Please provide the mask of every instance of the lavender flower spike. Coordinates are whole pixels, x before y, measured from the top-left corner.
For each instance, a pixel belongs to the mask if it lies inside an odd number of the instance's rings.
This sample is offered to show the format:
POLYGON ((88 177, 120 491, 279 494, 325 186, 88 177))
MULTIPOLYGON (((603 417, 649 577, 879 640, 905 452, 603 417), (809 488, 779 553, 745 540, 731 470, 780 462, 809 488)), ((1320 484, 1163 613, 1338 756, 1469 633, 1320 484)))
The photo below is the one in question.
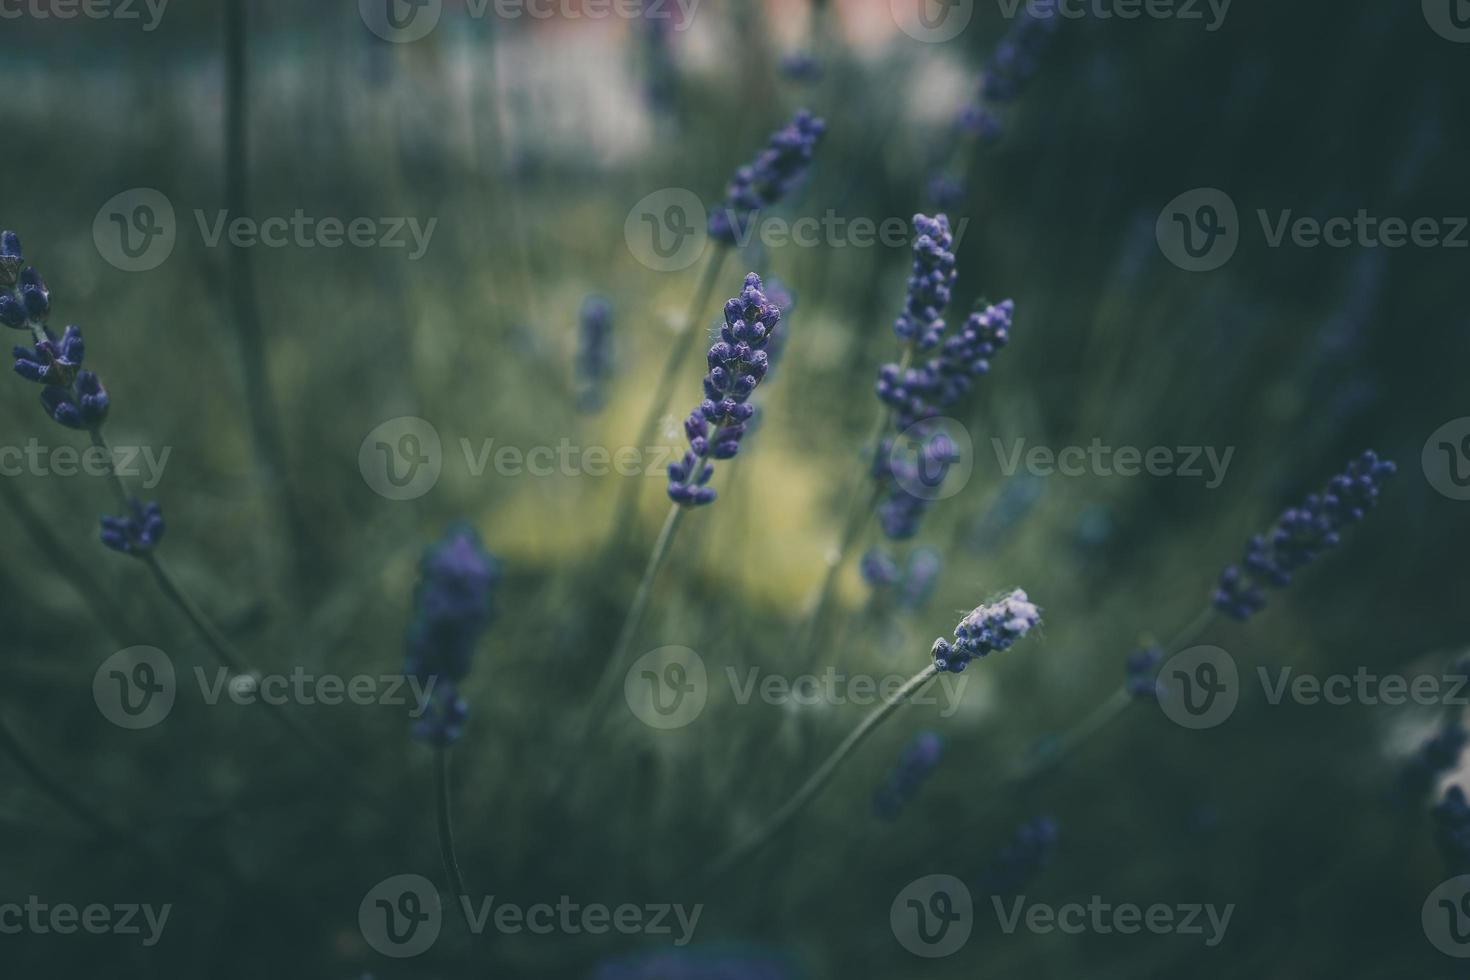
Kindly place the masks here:
POLYGON ((944 739, 938 732, 924 731, 917 734, 904 749, 897 765, 874 795, 874 812, 881 818, 887 820, 895 819, 904 806, 916 796, 923 784, 938 765, 943 755, 944 739))
POLYGON ((936 640, 931 651, 935 665, 939 670, 957 673, 963 671, 970 661, 996 651, 1006 650, 1040 623, 1040 611, 1028 598, 1024 591, 1017 589, 990 603, 977 607, 956 626, 954 643, 942 638, 936 640))
POLYGON ((709 370, 704 379, 705 400, 685 420, 685 430, 691 446, 680 461, 669 465, 668 495, 676 504, 693 507, 706 505, 716 500, 716 491, 707 485, 714 473, 710 459, 731 459, 738 453, 740 442, 756 409, 748 400, 767 372, 769 363, 766 346, 781 317, 780 310, 764 296, 760 277, 753 273, 746 277, 741 295, 726 303, 720 338, 708 351, 709 370))
POLYGON ((118 552, 142 558, 150 554, 164 536, 165 524, 160 505, 155 502, 142 502, 136 499, 128 499, 129 513, 123 516, 102 516, 101 521, 101 541, 107 547, 118 552))
POLYGON ((904 311, 894 324, 895 333, 906 343, 914 343, 922 352, 938 345, 945 328, 942 316, 949 303, 957 275, 952 235, 947 215, 941 214, 931 217, 916 213, 913 220, 917 236, 913 246, 913 270, 908 282, 908 292, 904 311))
POLYGON ((1280 589, 1291 584, 1293 573, 1339 544, 1342 530, 1362 520, 1376 503, 1384 480, 1396 473, 1396 464, 1379 458, 1371 449, 1349 463, 1343 473, 1333 476, 1322 492, 1309 495, 1301 505, 1284 510, 1270 533, 1255 536, 1249 542, 1241 565, 1229 565, 1222 573, 1212 601, 1217 610, 1239 621, 1245 621, 1266 606, 1265 587, 1280 589))
POLYGON ((460 738, 469 709, 457 690, 460 682, 468 675, 479 638, 493 620, 492 592, 501 575, 500 563, 484 547, 475 529, 462 525, 451 529, 442 540, 428 549, 420 563, 420 579, 416 593, 416 613, 408 633, 405 674, 432 684, 428 708, 413 730, 416 737, 442 747, 460 738))
POLYGON ((723 205, 709 213, 708 232, 711 238, 728 245, 735 245, 744 237, 756 212, 776 204, 789 193, 809 169, 815 149, 826 129, 826 123, 806 110, 799 110, 788 125, 772 134, 767 146, 752 163, 737 170, 727 189, 723 205))
POLYGON ((612 306, 605 298, 593 295, 585 300, 581 309, 578 351, 575 366, 579 389, 577 397, 579 411, 594 412, 602 408, 606 399, 606 386, 613 374, 612 335, 612 306))

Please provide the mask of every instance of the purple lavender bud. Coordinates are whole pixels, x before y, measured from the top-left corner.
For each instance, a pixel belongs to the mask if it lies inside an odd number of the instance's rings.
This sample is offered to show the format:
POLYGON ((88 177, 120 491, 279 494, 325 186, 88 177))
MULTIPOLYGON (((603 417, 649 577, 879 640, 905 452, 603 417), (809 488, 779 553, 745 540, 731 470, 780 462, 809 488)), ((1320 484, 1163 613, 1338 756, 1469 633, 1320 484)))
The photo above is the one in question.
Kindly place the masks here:
POLYGON ((1433 807, 1432 814, 1435 826, 1435 839, 1451 875, 1470 873, 1470 804, 1460 786, 1452 785, 1446 791, 1442 801, 1433 807))
POLYGON ((502 575, 499 561, 485 549, 476 530, 464 524, 451 529, 442 540, 428 548, 419 564, 420 577, 415 596, 415 615, 408 632, 404 674, 435 684, 435 695, 415 731, 415 737, 443 746, 458 739, 468 710, 458 696, 458 684, 468 675, 478 640, 494 619, 493 592, 502 575))
POLYGON ((826 123, 806 110, 799 110, 788 125, 772 134, 767 146, 750 165, 739 168, 728 186, 723 204, 711 212, 708 219, 708 231, 711 238, 732 246, 744 237, 756 212, 779 203, 805 175, 809 168, 817 145, 825 131, 826 123))
POLYGON ((0 293, 0 324, 16 329, 27 329, 27 313, 21 300, 11 292, 0 293))
POLYGON ((992 861, 978 877, 976 887, 979 896, 992 897, 1005 897, 1017 894, 1047 866, 1055 849, 1058 837, 1058 827, 1053 819, 1043 816, 1022 824, 1010 842, 1003 846, 992 861))
POLYGON ((1285 509, 1269 533, 1256 536, 1249 541, 1241 564, 1224 568, 1212 598, 1215 609, 1232 618, 1244 622, 1266 606, 1265 588, 1284 588, 1290 584, 1294 573, 1340 543, 1342 530, 1363 519, 1376 504, 1383 482, 1397 471, 1394 463, 1381 459, 1370 449, 1348 464, 1344 472, 1333 476, 1321 493, 1308 495, 1301 505, 1285 509))
POLYGON ((685 506, 704 506, 716 500, 716 491, 706 485, 714 473, 708 459, 733 459, 756 411, 748 400, 768 371, 769 361, 766 349, 781 319, 781 311, 764 295, 760 278, 752 272, 746 276, 740 296, 726 303, 720 337, 711 347, 706 360, 710 368, 703 381, 706 398, 685 423, 691 446, 682 463, 669 468, 668 496, 676 503, 685 506))
POLYGON ((947 174, 937 173, 931 177, 927 187, 927 193, 930 200, 939 208, 946 211, 958 208, 963 204, 966 188, 964 182, 947 174))
POLYGON ((916 549, 910 556, 899 587, 898 598, 900 605, 910 609, 918 609, 928 602, 934 592, 942 567, 942 559, 937 549, 925 547, 916 549))
POLYGON ((894 331, 903 342, 915 344, 919 351, 929 350, 938 344, 944 330, 943 313, 949 303, 956 277, 953 238, 947 216, 941 213, 933 217, 917 214, 913 218, 916 236, 913 246, 914 256, 904 311, 895 322, 894 331))
POLYGON ((19 294, 26 313, 31 320, 44 321, 50 312, 50 295, 39 273, 32 267, 26 267, 20 274, 18 281, 19 294))
POLYGON ((1159 693, 1157 677, 1158 670, 1163 660, 1163 653, 1159 648, 1151 646, 1134 652, 1128 657, 1125 666, 1126 674, 1125 685, 1129 694, 1136 699, 1144 699, 1157 698, 1159 693))
POLYGON ((578 407, 580 411, 592 413, 600 410, 606 402, 606 385, 613 375, 612 332, 612 305, 602 296, 589 296, 581 307, 578 351, 575 362, 576 381, 579 388, 578 407))
POLYGON ((1041 622, 1039 609, 1030 602, 1025 592, 1017 589, 991 602, 977 607, 959 622, 954 632, 954 643, 938 638, 932 651, 936 665, 941 671, 962 672, 972 659, 1007 649, 1041 622))
POLYGON ((165 525, 160 506, 157 502, 143 502, 131 498, 128 503, 129 512, 122 516, 103 516, 100 521, 101 525, 100 537, 103 544, 110 549, 136 557, 145 557, 153 551, 164 535, 165 525))
POLYGON ((923 784, 942 760, 944 742, 942 736, 932 731, 921 731, 906 745, 895 768, 875 793, 873 804, 875 813, 884 820, 894 820, 904 806, 915 798, 923 784))
POLYGON ((972 391, 979 378, 989 372, 991 358, 1008 344, 1014 319, 1014 301, 1005 300, 972 313, 960 330, 945 340, 938 354, 902 373, 895 363, 881 367, 876 391, 880 400, 894 408, 896 421, 900 431, 942 413, 972 391))
POLYGON ((901 571, 893 558, 880 548, 874 547, 865 552, 860 561, 860 571, 864 580, 876 589, 886 588, 896 583, 901 571))

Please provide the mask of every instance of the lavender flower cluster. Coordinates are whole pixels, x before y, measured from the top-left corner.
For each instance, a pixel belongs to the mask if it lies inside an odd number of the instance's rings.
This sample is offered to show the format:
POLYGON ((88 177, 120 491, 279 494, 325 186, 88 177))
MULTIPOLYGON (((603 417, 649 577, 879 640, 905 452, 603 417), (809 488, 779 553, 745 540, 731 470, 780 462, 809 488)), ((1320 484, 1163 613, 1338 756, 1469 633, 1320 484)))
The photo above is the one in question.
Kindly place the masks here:
POLYGON ((937 767, 943 755, 944 739, 938 732, 924 731, 917 734, 905 747, 895 768, 875 793, 873 804, 875 814, 886 820, 894 820, 905 805, 913 800, 924 783, 937 767))
POLYGON ((1394 463, 1380 459, 1373 451, 1366 451, 1330 480, 1322 493, 1309 495, 1301 505, 1284 510, 1271 533, 1250 538, 1242 564, 1225 567, 1212 600, 1215 609, 1239 621, 1245 621, 1266 606, 1265 587, 1281 589, 1290 584, 1294 573, 1339 543, 1342 530, 1362 520, 1375 505, 1383 482, 1397 471, 1394 463))
POLYGON ((1164 658, 1162 650, 1155 646, 1150 646, 1133 652, 1127 659, 1125 665, 1125 687, 1130 696, 1136 699, 1155 699, 1159 696, 1158 670, 1164 658))
POLYGON ((606 298, 593 295, 585 300, 580 311, 578 352, 575 363, 576 379, 578 386, 578 409, 584 412, 594 412, 600 410, 606 402, 606 386, 613 374, 612 333, 612 306, 606 298))
POLYGON ((931 653, 938 670, 956 673, 963 671, 971 660, 1008 649, 1040 622, 1040 611, 1028 598, 1024 591, 1017 589, 990 603, 979 606, 961 620, 955 629, 953 642, 940 638, 935 640, 931 653))
POLYGON ((916 609, 924 605, 932 595, 942 569, 942 557, 935 548, 914 548, 903 567, 883 548, 875 547, 868 550, 860 560, 860 572, 877 597, 886 600, 891 597, 903 608, 916 609))
POLYGON ((711 212, 708 219, 708 232, 711 238, 728 245, 734 245, 745 236, 753 216, 762 209, 773 206, 786 196, 805 175, 810 166, 816 148, 825 132, 826 123, 806 110, 799 110, 788 125, 773 133, 767 146, 752 163, 738 169, 727 188, 723 205, 711 212))
POLYGON ((459 693, 459 685, 469 673, 478 640, 493 620, 493 591, 501 576, 500 562, 485 549, 477 532, 468 526, 457 526, 427 550, 419 565, 420 578, 415 597, 415 616, 408 631, 405 674, 432 685, 428 708, 415 725, 414 736, 432 744, 446 747, 461 737, 469 708, 459 693))
POLYGON ((691 446, 680 461, 670 464, 668 494, 675 503, 686 506, 702 506, 713 502, 718 494, 708 484, 714 473, 710 459, 731 459, 738 453, 740 444, 756 408, 748 400, 770 368, 766 350, 771 334, 781 320, 781 310, 762 293, 762 281, 754 272, 747 275, 741 295, 727 302, 719 339, 707 354, 708 372, 703 380, 705 399, 685 420, 685 431, 691 446))
POLYGON ((880 400, 894 408, 897 425, 900 431, 940 414, 973 389, 978 379, 989 372, 991 358, 1009 342, 1014 316, 1014 302, 1008 299, 972 313, 959 332, 945 340, 940 352, 917 366, 905 369, 894 363, 885 364, 880 370, 877 391, 880 400))
POLYGON ((906 344, 913 344, 921 351, 929 350, 938 344, 945 328, 943 314, 950 301, 957 274, 952 234, 947 216, 942 213, 932 217, 917 213, 913 219, 917 237, 913 246, 913 267, 909 279, 904 310, 894 324, 895 333, 906 344))
POLYGON ((1038 72, 1041 54, 1060 25, 1060 18, 1053 16, 1037 16, 1027 11, 997 44, 983 72, 978 100, 962 109, 959 122, 962 128, 988 142, 996 140, 1003 132, 997 108, 1016 100, 1038 72))

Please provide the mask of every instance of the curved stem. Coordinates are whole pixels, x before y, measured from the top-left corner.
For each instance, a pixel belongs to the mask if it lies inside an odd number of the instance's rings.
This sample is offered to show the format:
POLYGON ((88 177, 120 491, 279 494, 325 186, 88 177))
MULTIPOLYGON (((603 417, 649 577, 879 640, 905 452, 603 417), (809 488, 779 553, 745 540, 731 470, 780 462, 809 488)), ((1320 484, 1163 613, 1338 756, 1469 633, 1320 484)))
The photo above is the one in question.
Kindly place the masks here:
POLYGON ((842 763, 875 728, 912 695, 918 692, 938 675, 940 669, 932 663, 908 681, 881 705, 876 708, 849 734, 796 792, 762 824, 710 866, 711 874, 718 874, 727 870, 737 861, 767 842, 799 813, 828 783, 842 763))
MULTIPOLYGON (((711 300, 721 271, 730 252, 729 246, 719 242, 714 247, 685 318, 671 343, 650 403, 639 431, 635 447, 639 453, 646 453, 658 435, 659 423, 667 407, 678 372, 701 333, 697 328, 711 300)), ((639 491, 642 485, 639 477, 625 478, 614 513, 614 520, 609 541, 614 544, 623 541, 634 522, 639 491)))
POLYGON ((466 906, 467 892, 459 866, 451 817, 450 770, 450 747, 440 745, 436 750, 436 778, 437 824, 440 849, 449 889, 471 929, 466 906))
POLYGON ((612 653, 605 666, 594 693, 587 722, 588 730, 594 730, 616 687, 616 681, 625 667, 624 661, 646 613, 658 573, 666 561, 686 507, 673 503, 653 548, 612 653))

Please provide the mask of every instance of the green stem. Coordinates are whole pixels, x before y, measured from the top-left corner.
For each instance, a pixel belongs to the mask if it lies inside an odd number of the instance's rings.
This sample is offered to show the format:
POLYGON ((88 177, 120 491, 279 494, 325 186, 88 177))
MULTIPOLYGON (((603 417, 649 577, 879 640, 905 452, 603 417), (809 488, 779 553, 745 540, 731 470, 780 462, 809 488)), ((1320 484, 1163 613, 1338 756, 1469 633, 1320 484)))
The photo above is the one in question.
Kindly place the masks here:
MULTIPOLYGON (((708 261, 687 314, 671 344, 649 406, 639 431, 635 447, 639 453, 647 453, 658 436, 658 427, 667 407, 680 368, 689 356, 689 352, 702 334, 698 327, 712 298, 720 273, 730 252, 729 246, 718 242, 708 261)), ((639 477, 624 480, 616 507, 610 542, 621 543, 634 525, 639 491, 643 485, 639 477)))
POLYGON ((676 533, 686 509, 683 505, 673 504, 670 510, 654 546, 612 653, 595 688, 587 723, 589 730, 593 730, 615 692, 618 679, 626 668, 625 659, 646 613, 657 576, 668 557, 676 533))
POLYGON ((866 716, 792 796, 762 824, 723 855, 709 868, 712 874, 722 874, 738 861, 767 842, 798 814, 828 783, 842 763, 874 729, 911 696, 917 693, 938 675, 939 668, 931 663, 908 681, 896 692, 866 716))
POLYGON ((466 924, 470 926, 466 904, 467 893, 458 861, 451 815, 450 766, 450 747, 440 745, 436 750, 436 786, 438 835, 444 868, 450 891, 466 920, 466 924))

